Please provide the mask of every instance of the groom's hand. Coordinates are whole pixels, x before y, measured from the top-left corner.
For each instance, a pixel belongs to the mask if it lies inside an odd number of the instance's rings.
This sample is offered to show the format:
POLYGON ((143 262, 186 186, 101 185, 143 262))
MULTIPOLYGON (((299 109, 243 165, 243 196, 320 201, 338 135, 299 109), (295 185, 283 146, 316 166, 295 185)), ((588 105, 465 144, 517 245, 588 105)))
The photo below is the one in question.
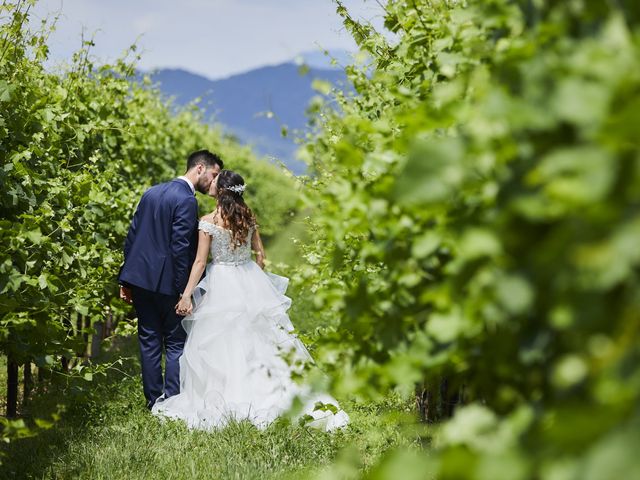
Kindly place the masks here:
POLYGON ((120 288, 120 298, 124 301, 129 304, 132 304, 133 300, 132 299, 132 294, 130 288, 121 285, 120 288))
POLYGON ((178 303, 175 307, 176 313, 181 316, 186 316, 191 314, 193 309, 190 298, 186 298, 183 295, 178 303))

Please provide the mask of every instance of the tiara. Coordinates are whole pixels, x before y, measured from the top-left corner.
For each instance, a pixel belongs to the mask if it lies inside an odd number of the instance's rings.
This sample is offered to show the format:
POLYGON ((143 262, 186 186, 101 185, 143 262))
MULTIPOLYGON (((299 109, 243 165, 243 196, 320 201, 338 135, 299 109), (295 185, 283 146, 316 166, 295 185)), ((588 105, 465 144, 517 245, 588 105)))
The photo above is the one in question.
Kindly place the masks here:
POLYGON ((240 195, 244 192, 245 188, 245 185, 237 184, 239 185, 235 185, 228 187, 225 188, 237 194, 241 194, 240 195))

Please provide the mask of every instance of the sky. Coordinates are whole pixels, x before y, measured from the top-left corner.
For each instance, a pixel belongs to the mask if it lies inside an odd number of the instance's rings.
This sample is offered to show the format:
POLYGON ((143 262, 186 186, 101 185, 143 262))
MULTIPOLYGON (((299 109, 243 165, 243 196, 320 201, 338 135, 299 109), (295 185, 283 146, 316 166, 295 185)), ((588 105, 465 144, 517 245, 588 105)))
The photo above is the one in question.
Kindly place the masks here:
MULTIPOLYGON (((49 63, 52 67, 68 58, 80 47, 83 31, 85 38, 94 38, 93 56, 100 61, 109 62, 120 56, 131 44, 136 43, 142 56, 138 64, 142 70, 151 70, 158 68, 180 68, 214 79, 223 78, 262 66, 273 65, 293 60, 303 52, 318 52, 322 49, 356 52, 356 45, 336 13, 336 4, 330 0, 41 0, 31 12, 33 24, 41 19, 58 15, 56 31, 49 38, 50 56, 49 63)), ((383 23, 382 8, 376 0, 343 0, 354 18, 368 20, 378 27, 383 23)))

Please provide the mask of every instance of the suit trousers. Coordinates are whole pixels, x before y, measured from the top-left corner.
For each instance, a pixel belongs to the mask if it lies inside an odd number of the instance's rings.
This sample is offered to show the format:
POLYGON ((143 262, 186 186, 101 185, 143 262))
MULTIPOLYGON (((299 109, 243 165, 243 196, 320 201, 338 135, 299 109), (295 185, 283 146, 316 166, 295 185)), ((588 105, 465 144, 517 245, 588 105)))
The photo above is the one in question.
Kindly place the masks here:
POLYGON ((186 333, 181 324, 182 317, 176 314, 175 307, 179 300, 177 296, 165 295, 137 287, 132 287, 132 294, 133 304, 138 317, 138 336, 140 351, 143 387, 144 394, 147 401, 147 407, 150 408, 162 394, 167 398, 180 392, 179 358, 182 354, 186 338, 186 333), (165 373, 163 382, 161 362, 163 347, 165 351, 165 373))

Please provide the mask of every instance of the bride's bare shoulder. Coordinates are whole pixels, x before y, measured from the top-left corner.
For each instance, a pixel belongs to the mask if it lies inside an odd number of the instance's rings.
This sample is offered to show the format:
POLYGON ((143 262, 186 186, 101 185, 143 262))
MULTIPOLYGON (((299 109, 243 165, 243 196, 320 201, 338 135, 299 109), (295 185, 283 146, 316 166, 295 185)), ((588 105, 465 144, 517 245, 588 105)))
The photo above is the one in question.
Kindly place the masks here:
POLYGON ((215 216, 213 211, 212 213, 210 213, 201 217, 200 220, 201 221, 207 222, 210 223, 215 224, 215 216))
POLYGON ((217 211, 215 211, 201 217, 200 221, 203 222, 213 225, 217 227, 224 228, 224 223, 221 217, 217 211))

